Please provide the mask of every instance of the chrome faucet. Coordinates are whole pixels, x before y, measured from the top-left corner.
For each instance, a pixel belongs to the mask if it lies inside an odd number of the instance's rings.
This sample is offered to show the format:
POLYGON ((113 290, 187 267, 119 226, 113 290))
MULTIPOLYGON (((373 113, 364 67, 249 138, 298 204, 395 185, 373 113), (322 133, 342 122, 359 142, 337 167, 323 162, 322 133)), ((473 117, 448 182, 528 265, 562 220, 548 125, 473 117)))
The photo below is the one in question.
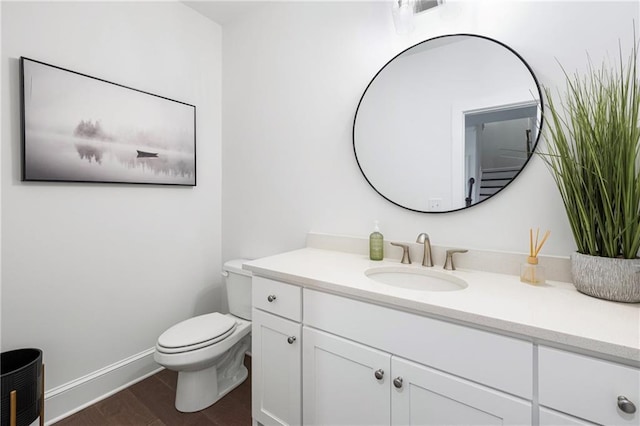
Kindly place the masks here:
POLYGON ((422 265, 426 267, 432 267, 433 264, 430 241, 428 234, 422 233, 418 235, 416 242, 424 244, 424 251, 422 265))

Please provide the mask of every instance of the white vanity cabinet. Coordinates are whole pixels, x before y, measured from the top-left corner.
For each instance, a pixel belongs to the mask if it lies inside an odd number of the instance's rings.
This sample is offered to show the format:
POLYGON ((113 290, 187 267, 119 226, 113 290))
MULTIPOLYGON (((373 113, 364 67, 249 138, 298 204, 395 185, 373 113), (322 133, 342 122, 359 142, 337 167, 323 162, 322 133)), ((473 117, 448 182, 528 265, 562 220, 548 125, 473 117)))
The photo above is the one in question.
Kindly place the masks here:
POLYGON ((531 405, 524 401, 453 376, 343 338, 305 326, 303 330, 303 424, 308 425, 507 425, 522 425, 531 423, 531 405))
POLYGON ((253 305, 252 316, 252 416, 254 421, 266 426, 275 425, 300 425, 301 418, 301 288, 291 285, 259 277, 253 277, 252 301, 253 305))
POLYGON ((442 425, 526 425, 532 422, 532 406, 529 400, 532 390, 532 344, 522 341, 342 297, 304 289, 303 366, 303 424, 308 425, 442 425), (484 385, 488 383, 501 389, 517 393, 520 398, 484 385), (481 380, 483 384, 474 383, 466 378, 481 380))
POLYGON ((356 299, 356 293, 348 297, 313 288, 302 287, 264 278, 257 274, 253 276, 252 375, 252 409, 254 424, 271 425, 531 425, 551 426, 640 425, 640 369, 535 343, 533 338, 508 336, 468 326, 464 323, 435 318, 386 305, 356 299), (632 412, 628 403, 635 405, 636 412, 632 412))
POLYGON ((549 426, 558 424, 577 425, 599 424, 612 425, 640 425, 640 370, 635 368, 550 347, 540 346, 538 358, 539 372, 539 388, 540 422, 541 426, 549 426), (635 406, 635 412, 631 413, 623 410, 632 411, 635 406), (564 419, 564 424, 559 419, 564 419))

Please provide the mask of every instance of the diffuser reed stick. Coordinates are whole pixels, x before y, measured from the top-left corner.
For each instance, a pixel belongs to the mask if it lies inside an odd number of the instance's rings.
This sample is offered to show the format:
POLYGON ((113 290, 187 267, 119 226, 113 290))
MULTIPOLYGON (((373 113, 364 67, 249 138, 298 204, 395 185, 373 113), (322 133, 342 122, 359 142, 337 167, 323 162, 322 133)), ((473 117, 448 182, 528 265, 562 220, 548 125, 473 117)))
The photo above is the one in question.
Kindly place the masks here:
POLYGON ((536 231, 535 240, 533 234, 533 229, 530 227, 529 235, 530 239, 529 244, 529 256, 526 263, 521 266, 521 281, 534 284, 540 284, 545 282, 544 275, 544 271, 542 267, 538 265, 538 255, 546 242, 550 234, 549 230, 546 231, 540 242, 539 241, 539 236, 540 232, 539 227, 536 231))

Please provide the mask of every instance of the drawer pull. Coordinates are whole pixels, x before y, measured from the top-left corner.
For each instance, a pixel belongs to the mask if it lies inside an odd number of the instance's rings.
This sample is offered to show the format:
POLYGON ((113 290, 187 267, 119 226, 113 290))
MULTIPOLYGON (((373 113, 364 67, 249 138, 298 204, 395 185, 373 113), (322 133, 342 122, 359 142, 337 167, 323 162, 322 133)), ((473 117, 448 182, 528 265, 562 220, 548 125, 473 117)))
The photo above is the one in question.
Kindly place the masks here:
POLYGON ((290 344, 292 344, 296 341, 296 337, 295 336, 291 336, 287 338, 287 342, 290 344))
POLYGON ((276 295, 269 295, 267 298, 268 302, 270 302, 270 303, 276 300, 276 295))
POLYGON ((633 402, 629 401, 625 396, 618 396, 617 403, 618 407, 624 412, 630 414, 632 414, 636 412, 636 408, 633 402))
POLYGON ((381 369, 379 369, 374 372, 375 379, 379 380, 383 379, 384 373, 385 372, 381 369))
POLYGON ((394 386, 399 389, 402 388, 403 384, 403 379, 400 377, 398 377, 393 380, 393 382, 394 386))

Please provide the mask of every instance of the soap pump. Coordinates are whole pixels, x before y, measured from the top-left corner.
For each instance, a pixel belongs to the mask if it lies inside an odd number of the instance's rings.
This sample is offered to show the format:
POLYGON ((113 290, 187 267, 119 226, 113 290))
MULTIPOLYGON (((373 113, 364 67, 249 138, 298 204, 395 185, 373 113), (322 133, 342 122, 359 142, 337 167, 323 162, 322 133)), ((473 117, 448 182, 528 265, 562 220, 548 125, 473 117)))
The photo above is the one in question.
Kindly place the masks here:
POLYGON ((384 255, 383 250, 383 236, 379 229, 378 221, 374 221, 374 232, 371 233, 369 238, 370 258, 372 260, 379 261, 383 260, 384 255))

